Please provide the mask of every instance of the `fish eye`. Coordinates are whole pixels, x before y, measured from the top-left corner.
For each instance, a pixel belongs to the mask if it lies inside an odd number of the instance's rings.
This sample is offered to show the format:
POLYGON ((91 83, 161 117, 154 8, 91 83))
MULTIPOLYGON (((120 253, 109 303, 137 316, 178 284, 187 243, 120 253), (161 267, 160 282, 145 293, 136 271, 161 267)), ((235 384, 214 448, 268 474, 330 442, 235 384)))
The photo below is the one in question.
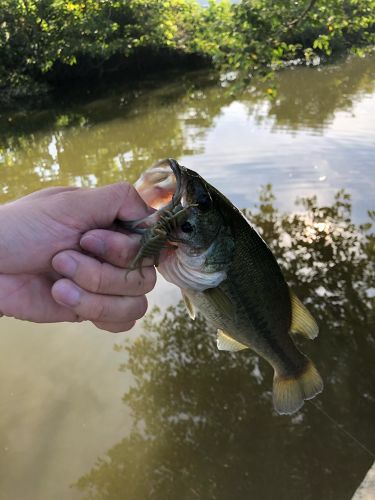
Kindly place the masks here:
POLYGON ((204 211, 210 210, 209 209, 211 205, 211 200, 209 196, 206 193, 202 193, 198 196, 197 201, 199 210, 204 211))
POLYGON ((193 226, 187 221, 185 221, 181 226, 181 230, 185 233, 191 233, 193 230, 193 226))

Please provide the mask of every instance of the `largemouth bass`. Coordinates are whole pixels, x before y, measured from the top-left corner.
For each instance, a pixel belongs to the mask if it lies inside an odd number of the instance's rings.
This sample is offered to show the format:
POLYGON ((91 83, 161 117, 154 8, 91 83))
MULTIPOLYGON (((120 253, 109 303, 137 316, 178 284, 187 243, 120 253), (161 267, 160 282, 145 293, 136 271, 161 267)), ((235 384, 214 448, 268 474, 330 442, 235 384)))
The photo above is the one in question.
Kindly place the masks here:
POLYGON ((318 326, 309 312, 289 288, 278 264, 269 247, 236 207, 222 194, 195 172, 178 164, 175 160, 168 159, 147 170, 135 185, 142 196, 161 211, 164 202, 168 209, 179 203, 186 208, 186 215, 169 235, 174 245, 165 250, 158 268, 166 280, 180 287, 190 316, 194 319, 197 309, 217 330, 217 345, 220 350, 237 351, 249 348, 265 359, 274 368, 273 401, 275 410, 280 414, 292 414, 301 408, 305 400, 311 399, 323 390, 323 382, 313 363, 296 347, 290 334, 299 333, 312 340, 318 333, 318 326))

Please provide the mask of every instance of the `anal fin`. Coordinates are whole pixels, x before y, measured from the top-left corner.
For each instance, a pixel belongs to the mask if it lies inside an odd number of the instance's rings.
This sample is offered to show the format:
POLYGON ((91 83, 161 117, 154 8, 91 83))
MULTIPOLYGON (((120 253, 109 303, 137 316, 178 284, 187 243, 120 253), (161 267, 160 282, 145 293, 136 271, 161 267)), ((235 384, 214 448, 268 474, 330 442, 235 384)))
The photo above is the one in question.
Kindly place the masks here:
POLYGON ((292 291, 290 293, 292 309, 292 320, 290 330, 293 333, 298 333, 310 339, 313 339, 317 337, 319 330, 318 326, 316 322, 310 313, 307 309, 292 291))
POLYGON ((245 345, 232 338, 232 337, 222 330, 218 328, 217 335, 217 346, 219 350, 221 350, 235 352, 248 348, 249 347, 245 345))

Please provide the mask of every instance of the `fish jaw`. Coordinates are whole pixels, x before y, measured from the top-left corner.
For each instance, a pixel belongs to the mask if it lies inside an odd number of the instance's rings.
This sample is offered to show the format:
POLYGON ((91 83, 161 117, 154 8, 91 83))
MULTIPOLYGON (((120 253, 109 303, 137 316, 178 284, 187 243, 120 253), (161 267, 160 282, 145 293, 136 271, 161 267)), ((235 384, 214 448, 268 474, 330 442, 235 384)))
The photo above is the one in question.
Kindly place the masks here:
MULTIPOLYGON (((158 270, 166 280, 176 285, 183 290, 199 292, 218 287, 223 282, 227 279, 227 273, 231 264, 235 244, 228 228, 221 227, 216 237, 207 248, 195 248, 180 242, 175 249, 167 250, 166 255, 162 257, 158 270)), ((181 233, 176 236, 183 236, 181 233)))
POLYGON ((210 288, 214 288, 220 285, 220 283, 226 279, 227 273, 225 269, 209 272, 205 271, 205 266, 207 255, 211 251, 211 247, 199 254, 190 255, 184 251, 183 245, 179 245, 176 249, 168 249, 163 256, 159 265, 158 270, 163 277, 168 281, 182 289, 192 290, 200 292, 210 288))

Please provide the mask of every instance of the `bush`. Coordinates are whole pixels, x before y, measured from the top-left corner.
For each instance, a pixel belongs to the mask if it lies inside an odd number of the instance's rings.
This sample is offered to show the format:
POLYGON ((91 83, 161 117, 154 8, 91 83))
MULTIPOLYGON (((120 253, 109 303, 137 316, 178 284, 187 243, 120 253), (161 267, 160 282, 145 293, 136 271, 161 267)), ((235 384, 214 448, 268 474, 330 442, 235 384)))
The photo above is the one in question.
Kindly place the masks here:
POLYGON ((353 48, 359 53, 375 42, 374 25, 375 0, 308 0, 306 4, 298 1, 292 3, 285 0, 243 0, 238 4, 232 4, 227 0, 219 2, 211 0, 207 9, 192 0, 0 0, 0 99, 4 100, 19 96, 26 96, 46 90, 51 83, 61 83, 69 76, 99 76, 108 71, 122 70, 131 61, 145 54, 157 62, 167 55, 183 56, 194 54, 207 63, 225 70, 235 70, 248 77, 256 71, 270 71, 297 57, 308 62, 319 56, 330 57, 341 51, 353 48))
POLYGON ((313 0, 290 2, 286 0, 242 0, 239 4, 233 6, 233 32, 230 46, 220 48, 218 58, 222 67, 239 70, 251 76, 255 71, 274 69, 296 60, 308 63, 319 61, 322 56, 326 59, 351 49, 362 55, 364 48, 375 44, 375 0, 313 0))
POLYGON ((156 51, 164 49, 175 50, 187 50, 186 33, 192 30, 193 18, 199 15, 202 10, 194 0, 171 0, 167 1, 125 0, 112 1, 101 0, 1 0, 0 61, 0 92, 16 95, 28 94, 33 91, 39 92, 45 83, 52 79, 58 79, 63 68, 68 66, 78 68, 80 75, 94 71, 100 75, 107 61, 116 56, 118 61, 122 62, 128 59, 140 50, 146 48, 156 51))

